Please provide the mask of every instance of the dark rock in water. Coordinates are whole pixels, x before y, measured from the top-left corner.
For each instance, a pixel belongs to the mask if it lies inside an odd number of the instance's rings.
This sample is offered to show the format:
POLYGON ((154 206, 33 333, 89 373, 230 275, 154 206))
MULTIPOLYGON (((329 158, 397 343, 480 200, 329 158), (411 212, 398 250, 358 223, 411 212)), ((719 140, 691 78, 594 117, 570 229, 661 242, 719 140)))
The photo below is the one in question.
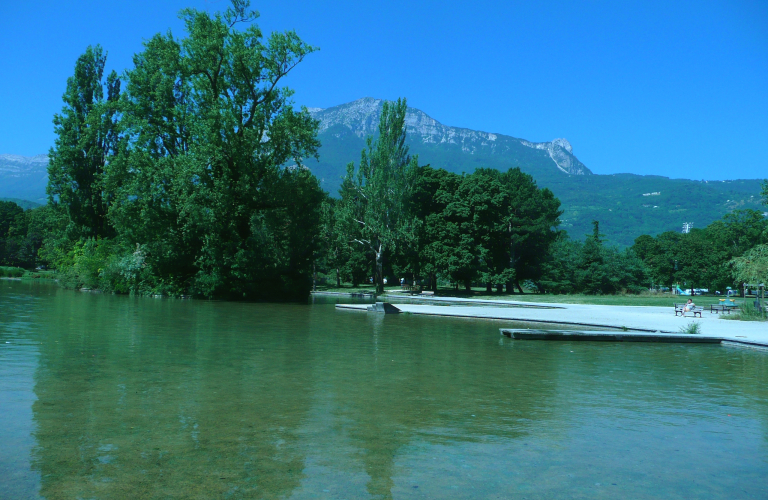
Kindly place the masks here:
POLYGON ((370 312, 376 312, 388 314, 396 314, 401 312, 399 308, 396 307, 389 303, 383 302, 377 302, 366 309, 370 312))

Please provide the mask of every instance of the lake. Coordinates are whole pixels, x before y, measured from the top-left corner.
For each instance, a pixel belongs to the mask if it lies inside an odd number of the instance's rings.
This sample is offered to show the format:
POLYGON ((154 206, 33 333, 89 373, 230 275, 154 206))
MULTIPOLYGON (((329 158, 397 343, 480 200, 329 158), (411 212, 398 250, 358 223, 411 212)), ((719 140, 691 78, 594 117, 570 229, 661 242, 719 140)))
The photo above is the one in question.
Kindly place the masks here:
POLYGON ((234 303, 128 297, 69 291, 53 285, 0 280, 0 499, 104 498, 454 498, 598 498, 615 499, 768 498, 768 352, 713 345, 691 345, 516 341, 499 336, 499 328, 516 326, 506 322, 337 311, 329 301, 305 305, 234 303))

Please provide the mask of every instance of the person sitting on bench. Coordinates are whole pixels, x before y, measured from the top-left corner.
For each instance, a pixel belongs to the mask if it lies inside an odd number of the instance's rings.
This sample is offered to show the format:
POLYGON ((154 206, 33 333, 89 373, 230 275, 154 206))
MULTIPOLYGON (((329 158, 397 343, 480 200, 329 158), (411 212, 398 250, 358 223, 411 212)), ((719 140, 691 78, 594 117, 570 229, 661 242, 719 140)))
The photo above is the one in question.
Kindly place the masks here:
POLYGON ((689 298, 683 309, 683 313, 682 316, 685 317, 685 313, 688 312, 692 311, 695 305, 692 300, 692 299, 689 298))

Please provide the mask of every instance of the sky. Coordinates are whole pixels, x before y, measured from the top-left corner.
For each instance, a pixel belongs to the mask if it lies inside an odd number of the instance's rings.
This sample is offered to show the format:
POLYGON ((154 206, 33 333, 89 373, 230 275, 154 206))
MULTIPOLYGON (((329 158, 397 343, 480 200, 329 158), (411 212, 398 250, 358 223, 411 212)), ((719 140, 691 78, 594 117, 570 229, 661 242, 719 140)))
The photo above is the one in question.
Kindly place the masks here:
MULTIPOLYGON (((318 47, 284 81, 295 90, 295 104, 325 108, 368 96, 387 99, 406 97, 409 103, 444 124, 509 135, 537 142, 563 137, 569 140, 577 157, 596 174, 631 173, 706 180, 768 177, 768 3, 763 0, 700 1, 586 1, 582 2, 518 1, 385 1, 381 2, 265 0, 251 3, 261 14, 257 22, 264 32, 295 30, 304 41, 318 47)), ((143 42, 156 33, 171 30, 176 37, 184 37, 184 26, 177 14, 185 6, 213 12, 226 10, 228 0, 37 1, 0 0, 0 154, 45 154, 54 143, 53 114, 60 111, 67 78, 72 75, 75 61, 89 44, 101 44, 108 52, 107 69, 121 72, 131 67, 133 54, 141 51, 143 42)))

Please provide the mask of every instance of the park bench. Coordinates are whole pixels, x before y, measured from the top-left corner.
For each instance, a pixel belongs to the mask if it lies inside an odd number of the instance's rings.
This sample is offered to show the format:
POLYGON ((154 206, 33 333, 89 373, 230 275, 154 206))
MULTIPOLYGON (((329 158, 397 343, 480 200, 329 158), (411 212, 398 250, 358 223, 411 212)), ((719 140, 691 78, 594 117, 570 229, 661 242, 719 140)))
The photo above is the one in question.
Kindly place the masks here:
POLYGON ((726 313, 730 314, 732 310, 738 309, 738 306, 734 305, 724 304, 715 304, 710 306, 710 313, 726 313))
POLYGON ((401 284, 401 290, 409 292, 411 294, 419 294, 423 291, 421 285, 417 285, 401 284))
MULTIPOLYGON (((674 303, 675 311, 675 315, 685 315, 684 309, 686 304, 682 304, 674 303)), ((694 306, 689 312, 696 316, 697 314, 700 318, 703 311, 703 307, 699 306, 694 306)))

